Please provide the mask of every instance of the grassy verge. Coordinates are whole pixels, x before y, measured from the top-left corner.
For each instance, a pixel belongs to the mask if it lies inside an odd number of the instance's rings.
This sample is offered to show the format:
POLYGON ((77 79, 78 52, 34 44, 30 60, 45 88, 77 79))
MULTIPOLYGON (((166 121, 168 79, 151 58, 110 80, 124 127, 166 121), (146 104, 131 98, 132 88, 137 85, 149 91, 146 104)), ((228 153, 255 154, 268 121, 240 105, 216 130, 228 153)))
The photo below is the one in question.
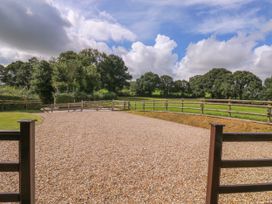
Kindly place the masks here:
POLYGON ((213 116, 198 115, 186 114, 179 113, 161 112, 139 112, 131 111, 131 113, 138 115, 150 117, 169 121, 175 122, 192 126, 204 128, 209 129, 211 123, 215 123, 224 124, 225 126, 224 131, 229 132, 272 132, 272 125, 268 124, 262 124, 254 122, 235 119, 231 119, 221 118, 213 116))
POLYGON ((40 115, 26 112, 0 112, 0 130, 12 130, 19 129, 19 123, 16 121, 23 119, 35 119, 39 122, 41 122, 41 117, 40 115))

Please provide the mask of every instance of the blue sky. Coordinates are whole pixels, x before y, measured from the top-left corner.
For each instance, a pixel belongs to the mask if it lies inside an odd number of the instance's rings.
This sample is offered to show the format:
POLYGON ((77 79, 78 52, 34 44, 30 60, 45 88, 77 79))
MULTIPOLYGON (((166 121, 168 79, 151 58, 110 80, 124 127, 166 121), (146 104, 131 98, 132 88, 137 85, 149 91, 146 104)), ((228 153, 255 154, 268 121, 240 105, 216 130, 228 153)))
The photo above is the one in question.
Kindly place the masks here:
POLYGON ((202 74, 214 67, 223 67, 232 71, 241 70, 251 71, 263 79, 272 75, 272 0, 147 0, 66 0, 2 0, 0 7, 0 63, 7 64, 15 60, 25 60, 32 56, 48 59, 52 56, 56 56, 60 51, 71 50, 78 51, 82 49, 92 47, 108 53, 113 53, 122 57, 133 76, 137 77, 147 71, 151 71, 161 74, 169 74, 175 78, 186 79, 197 74, 202 74))

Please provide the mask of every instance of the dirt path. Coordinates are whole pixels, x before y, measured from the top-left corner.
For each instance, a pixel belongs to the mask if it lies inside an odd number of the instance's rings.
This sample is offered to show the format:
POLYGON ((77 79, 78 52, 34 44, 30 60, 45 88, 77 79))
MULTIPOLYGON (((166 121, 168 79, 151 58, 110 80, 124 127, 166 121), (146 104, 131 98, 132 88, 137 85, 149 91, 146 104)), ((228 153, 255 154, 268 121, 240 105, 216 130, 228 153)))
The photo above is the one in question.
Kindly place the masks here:
MULTIPOLYGON (((209 135, 209 131, 201 128, 197 128, 170 122, 119 112, 78 112, 70 113, 55 113, 43 114, 44 122, 36 128, 36 197, 37 203, 187 203, 205 203, 205 199, 209 135)), ((261 158, 272 157, 272 143, 267 143, 251 144, 233 144, 224 146, 224 158, 261 158)), ((222 173, 224 183, 272 182, 272 169, 248 169, 238 174, 238 170, 227 170, 222 173)), ((234 196, 224 196, 220 198, 222 203, 255 203, 272 202, 272 193, 258 193, 256 194, 241 194, 234 196)), ((15 143, 0 142, 0 160, 13 160, 18 157, 16 153, 17 147, 15 143)), ((0 173, 0 191, 16 191, 17 178, 13 179, 14 173, 0 173)))

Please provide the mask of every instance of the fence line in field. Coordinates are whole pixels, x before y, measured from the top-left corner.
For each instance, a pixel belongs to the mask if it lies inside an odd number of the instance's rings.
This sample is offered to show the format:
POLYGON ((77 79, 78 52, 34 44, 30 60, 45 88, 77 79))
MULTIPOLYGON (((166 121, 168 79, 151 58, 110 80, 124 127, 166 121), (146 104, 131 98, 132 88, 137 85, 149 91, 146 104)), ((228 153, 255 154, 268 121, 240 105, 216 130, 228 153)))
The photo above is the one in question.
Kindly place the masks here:
POLYGON ((248 101, 244 100, 240 101, 241 100, 221 99, 199 99, 195 100, 185 99, 181 99, 177 100, 151 100, 133 101, 129 101, 132 105, 132 110, 139 111, 154 111, 187 112, 184 110, 193 110, 198 111, 199 114, 205 114, 209 111, 225 113, 230 117, 233 117, 233 114, 248 115, 259 116, 266 117, 268 122, 271 123, 272 121, 272 101, 248 101), (235 107, 252 108, 257 108, 264 111, 262 113, 237 110, 232 109, 235 107), (209 107, 214 105, 223 106, 227 109, 209 107))

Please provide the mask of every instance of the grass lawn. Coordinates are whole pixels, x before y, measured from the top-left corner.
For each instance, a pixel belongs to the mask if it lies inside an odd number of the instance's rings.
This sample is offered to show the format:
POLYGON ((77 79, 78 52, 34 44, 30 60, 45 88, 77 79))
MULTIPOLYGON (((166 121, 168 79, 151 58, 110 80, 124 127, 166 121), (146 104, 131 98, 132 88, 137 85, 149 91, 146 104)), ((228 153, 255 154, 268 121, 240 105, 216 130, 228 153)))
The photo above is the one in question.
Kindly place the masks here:
POLYGON ((30 113, 26 112, 0 112, 0 130, 14 130, 19 129, 19 123, 16 121, 23 119, 36 119, 39 123, 41 120, 41 116, 40 116, 37 114, 30 113))
MULTIPOLYGON (((196 104, 200 101, 195 99, 190 100, 186 99, 183 105, 183 110, 181 104, 181 99, 168 99, 168 108, 166 111, 165 103, 165 99, 145 97, 133 97, 131 98, 120 98, 120 100, 131 100, 131 110, 136 111, 152 111, 177 112, 192 113, 201 114, 200 104, 196 104), (143 102, 141 101, 145 101, 145 109, 143 109, 143 102), (152 107, 154 102, 154 108, 152 107)), ((238 118, 252 120, 267 122, 268 119, 267 116, 262 116, 254 115, 254 113, 266 115, 267 113, 267 107, 250 107, 232 104, 231 109, 232 111, 241 112, 252 113, 252 115, 246 114, 236 113, 232 113, 232 118, 238 118)), ((228 110, 228 104, 220 104, 204 104, 204 115, 211 115, 229 117, 228 110), (221 112, 216 110, 217 108, 227 112, 221 112), (207 110, 212 109, 214 110, 207 110)))

